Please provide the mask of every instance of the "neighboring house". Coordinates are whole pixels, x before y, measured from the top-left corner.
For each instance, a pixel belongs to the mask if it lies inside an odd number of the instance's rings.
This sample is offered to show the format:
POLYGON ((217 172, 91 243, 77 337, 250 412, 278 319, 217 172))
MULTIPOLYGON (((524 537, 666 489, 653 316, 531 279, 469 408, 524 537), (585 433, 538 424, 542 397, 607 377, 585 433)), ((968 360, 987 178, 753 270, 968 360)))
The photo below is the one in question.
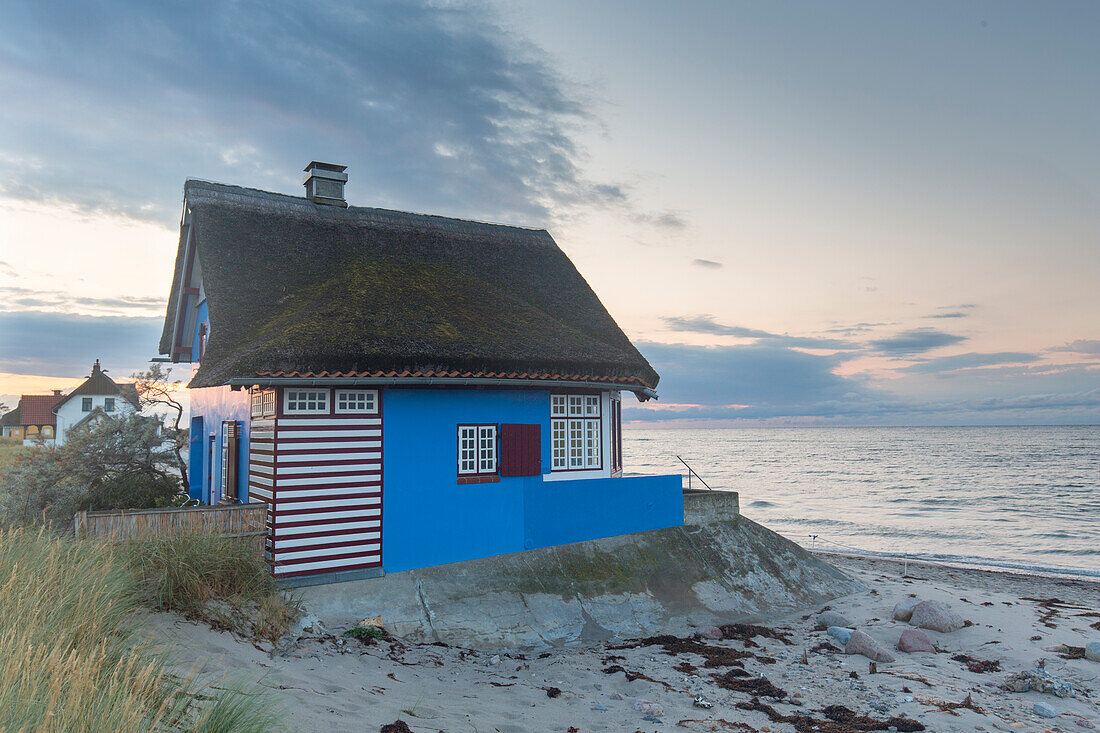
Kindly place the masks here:
POLYGON ((97 358, 88 379, 67 395, 63 395, 61 390, 53 390, 53 395, 22 395, 17 407, 2 417, 3 435, 22 438, 25 446, 63 444, 66 436, 73 428, 104 415, 124 415, 141 410, 137 392, 132 383, 116 383, 103 372, 97 358))
POLYGON ((343 167, 312 163, 306 170, 306 198, 193 180, 186 181, 180 240, 160 351, 192 366, 190 480, 192 496, 204 502, 259 501, 269 504, 267 550, 276 577, 335 574, 332 578, 362 577, 597 538, 683 524, 680 476, 622 476, 621 401, 627 394, 650 400, 659 377, 615 322, 548 232, 346 205, 343 167))
POLYGON ((0 417, 0 434, 4 437, 19 438, 23 438, 23 430, 21 420, 21 412, 19 404, 15 408, 0 417))
POLYGON ((56 416, 57 443, 62 445, 69 430, 105 415, 118 416, 139 412, 141 408, 136 389, 132 383, 115 383, 101 368, 98 358, 94 363, 90 374, 86 380, 58 402, 52 409, 56 416))

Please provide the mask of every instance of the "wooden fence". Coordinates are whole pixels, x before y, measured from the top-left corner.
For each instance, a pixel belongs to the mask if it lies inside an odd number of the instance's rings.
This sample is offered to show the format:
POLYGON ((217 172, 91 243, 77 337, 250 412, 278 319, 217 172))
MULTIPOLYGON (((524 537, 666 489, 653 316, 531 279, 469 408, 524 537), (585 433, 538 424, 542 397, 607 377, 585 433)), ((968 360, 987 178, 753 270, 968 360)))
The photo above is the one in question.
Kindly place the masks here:
POLYGON ((263 503, 249 503, 226 506, 212 506, 107 512, 103 511, 91 512, 81 511, 74 516, 74 529, 77 539, 92 538, 132 539, 176 533, 204 533, 232 537, 264 536, 267 504, 263 503))

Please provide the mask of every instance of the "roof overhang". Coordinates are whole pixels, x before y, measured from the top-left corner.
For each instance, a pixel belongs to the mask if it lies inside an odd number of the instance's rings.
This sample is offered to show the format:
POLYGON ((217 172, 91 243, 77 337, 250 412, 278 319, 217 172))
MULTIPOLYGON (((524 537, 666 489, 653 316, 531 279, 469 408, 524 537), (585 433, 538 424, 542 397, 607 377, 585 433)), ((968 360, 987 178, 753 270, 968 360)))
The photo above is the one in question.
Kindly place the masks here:
POLYGON ((233 378, 226 383, 230 386, 240 388, 291 385, 324 386, 425 386, 448 387, 496 387, 569 388, 614 389, 632 392, 642 401, 659 398, 657 392, 649 387, 638 385, 553 379, 538 379, 458 377, 256 377, 252 378, 233 378))

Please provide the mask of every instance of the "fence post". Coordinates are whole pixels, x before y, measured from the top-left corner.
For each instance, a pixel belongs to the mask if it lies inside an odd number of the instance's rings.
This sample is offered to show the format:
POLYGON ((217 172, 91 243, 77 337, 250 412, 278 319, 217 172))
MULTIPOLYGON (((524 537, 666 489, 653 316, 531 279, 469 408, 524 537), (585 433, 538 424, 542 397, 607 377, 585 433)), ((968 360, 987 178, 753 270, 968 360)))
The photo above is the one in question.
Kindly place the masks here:
POLYGON ((86 510, 82 510, 74 514, 74 536, 77 541, 81 538, 81 530, 86 527, 87 515, 86 510))

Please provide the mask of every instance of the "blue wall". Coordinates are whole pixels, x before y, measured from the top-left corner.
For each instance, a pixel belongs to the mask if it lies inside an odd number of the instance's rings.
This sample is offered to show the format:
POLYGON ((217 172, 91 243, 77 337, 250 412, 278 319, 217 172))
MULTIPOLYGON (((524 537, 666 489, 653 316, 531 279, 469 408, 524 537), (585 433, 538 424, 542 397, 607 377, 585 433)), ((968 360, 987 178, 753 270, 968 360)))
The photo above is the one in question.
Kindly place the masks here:
POLYGON ((541 423, 544 472, 549 469, 549 392, 537 390, 412 390, 388 389, 383 392, 383 564, 387 573, 614 535, 681 525, 684 518, 680 475, 543 481, 542 476, 501 478, 498 483, 457 484, 457 425, 461 423, 541 423))
POLYGON ((201 435, 191 434, 191 447, 196 452, 189 456, 189 468, 190 496, 206 503, 217 500, 220 489, 223 420, 236 420, 241 422, 238 455, 238 498, 247 501, 247 484, 246 480, 249 448, 248 433, 251 406, 249 392, 242 390, 232 392, 228 386, 190 389, 192 430, 197 422, 201 421, 201 435), (209 455, 208 450, 210 433, 215 435, 213 458, 213 484, 219 488, 212 492, 210 484, 207 480, 209 455))

